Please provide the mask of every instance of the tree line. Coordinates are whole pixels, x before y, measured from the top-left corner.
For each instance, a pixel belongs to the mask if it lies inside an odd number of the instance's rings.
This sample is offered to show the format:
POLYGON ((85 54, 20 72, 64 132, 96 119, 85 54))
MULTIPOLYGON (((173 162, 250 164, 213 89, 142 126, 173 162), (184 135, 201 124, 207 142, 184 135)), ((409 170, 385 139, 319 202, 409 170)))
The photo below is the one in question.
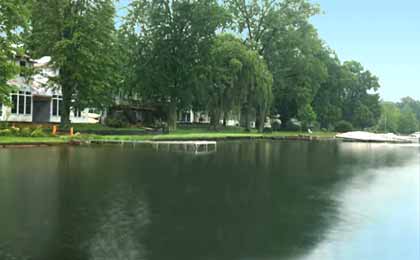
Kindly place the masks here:
POLYGON ((108 0, 3 0, 0 6, 0 70, 7 72, 0 75, 0 96, 7 97, 6 81, 16 72, 6 61, 12 57, 14 47, 11 42, 20 43, 32 57, 51 56, 55 66, 60 69, 60 76, 52 81, 62 86, 63 99, 61 112, 62 124, 69 124, 70 107, 108 107, 117 93, 123 93, 127 97, 137 97, 142 103, 160 106, 166 111, 166 120, 170 129, 176 129, 177 116, 180 111, 194 110, 208 111, 211 117, 211 126, 217 128, 234 115, 239 115, 243 126, 249 130, 251 121, 255 121, 258 129, 262 132, 267 116, 279 115, 285 126, 293 119, 297 119, 306 127, 315 127, 333 130, 339 123, 345 122, 359 129, 371 128, 377 125, 383 111, 379 96, 376 92, 380 87, 378 78, 356 61, 341 62, 336 54, 319 36, 309 18, 320 13, 320 7, 305 0, 133 0, 127 8, 127 15, 123 17, 117 29, 115 25, 116 13, 115 1, 108 0))
POLYGON ((383 102, 381 105, 381 109, 382 111, 380 119, 379 117, 377 128, 376 126, 377 131, 386 132, 400 133, 405 134, 409 134, 420 130, 420 101, 417 101, 410 97, 406 97, 399 102, 383 102))

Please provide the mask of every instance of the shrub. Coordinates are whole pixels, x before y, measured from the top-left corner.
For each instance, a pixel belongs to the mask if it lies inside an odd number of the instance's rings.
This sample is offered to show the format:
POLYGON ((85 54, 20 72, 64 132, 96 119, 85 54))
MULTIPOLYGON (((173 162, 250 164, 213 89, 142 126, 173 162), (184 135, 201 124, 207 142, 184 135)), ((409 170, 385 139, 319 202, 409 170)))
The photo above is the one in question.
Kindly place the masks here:
POLYGON ((0 136, 11 136, 12 135, 12 131, 9 129, 2 129, 4 130, 0 130, 0 136))
POLYGON ((296 122, 292 120, 290 120, 286 123, 285 128, 285 130, 288 131, 301 131, 301 125, 296 122))
POLYGON ((105 124, 110 127, 120 128, 127 127, 129 124, 126 118, 118 117, 107 117, 105 121, 105 124))
POLYGON ((33 137, 45 137, 47 136, 43 129, 40 127, 39 127, 35 129, 31 132, 30 136, 33 137))
POLYGON ((340 121, 336 124, 335 129, 336 132, 341 132, 341 133, 345 132, 349 132, 353 130, 353 127, 351 123, 343 120, 344 121, 340 121))
POLYGON ((320 131, 321 129, 321 124, 319 122, 315 121, 314 122, 313 121, 309 127, 312 131, 320 131))
POLYGON ((26 127, 27 128, 24 128, 20 129, 19 136, 26 137, 30 137, 31 135, 31 129, 26 127))
POLYGON ((280 131, 281 129, 281 121, 277 119, 278 120, 274 120, 271 124, 272 130, 275 131, 280 131))
POLYGON ((263 129, 263 133, 272 133, 273 131, 273 129, 268 127, 264 127, 263 129))
POLYGON ((9 123, 5 122, 0 122, 0 129, 8 129, 9 127, 9 123))
POLYGON ((10 130, 12 136, 19 136, 20 134, 20 129, 16 127, 12 127, 8 130, 10 130))

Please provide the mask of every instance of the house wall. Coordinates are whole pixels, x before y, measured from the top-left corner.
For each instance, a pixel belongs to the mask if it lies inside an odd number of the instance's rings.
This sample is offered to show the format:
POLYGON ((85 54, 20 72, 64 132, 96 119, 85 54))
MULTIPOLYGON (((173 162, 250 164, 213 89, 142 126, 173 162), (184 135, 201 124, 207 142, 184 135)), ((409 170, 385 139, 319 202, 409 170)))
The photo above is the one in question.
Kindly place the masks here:
MULTIPOLYGON (((83 124, 96 123, 98 122, 95 122, 91 119, 88 116, 89 109, 86 109, 81 112, 81 117, 76 117, 72 111, 70 114, 70 119, 71 123, 79 123, 83 124)), ((52 116, 51 114, 50 121, 52 123, 60 123, 61 121, 61 117, 59 116, 52 116)))
MULTIPOLYGON (((0 117, 0 121, 3 122, 28 122, 28 123, 32 122, 33 118, 32 114, 30 115, 20 115, 12 114, 11 111, 11 107, 9 107, 3 104, 2 111, 3 111, 1 116, 0 117)), ((72 112, 70 116, 70 121, 73 123, 96 123, 95 121, 88 117, 88 115, 89 109, 84 109, 81 114, 81 117, 75 117, 74 113, 72 112)), ((62 117, 58 116, 52 116, 51 114, 49 123, 60 123, 62 117)), ((32 101, 32 110, 30 111, 33 111, 33 98, 32 101)))
MULTIPOLYGON (((7 122, 5 121, 16 122, 32 122, 32 114, 30 115, 26 115, 18 114, 20 115, 12 114, 11 111, 11 107, 5 106, 3 103, 3 107, 2 111, 3 111, 1 118, 0 116, 0 121, 7 122)), ((33 102, 31 105, 33 106, 33 102)))

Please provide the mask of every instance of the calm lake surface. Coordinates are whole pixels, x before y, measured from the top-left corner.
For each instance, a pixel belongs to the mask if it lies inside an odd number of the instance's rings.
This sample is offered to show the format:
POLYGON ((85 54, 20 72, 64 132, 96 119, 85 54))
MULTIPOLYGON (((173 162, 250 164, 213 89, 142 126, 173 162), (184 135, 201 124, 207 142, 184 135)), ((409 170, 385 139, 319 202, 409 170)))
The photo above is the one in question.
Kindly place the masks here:
POLYGON ((420 260, 419 194, 420 184, 420 146, 321 142, 234 142, 219 143, 215 153, 200 155, 184 152, 157 151, 152 145, 122 146, 63 147, 21 149, 0 149, 0 259, 61 260, 115 260, 243 260, 306 259, 336 260, 347 259, 420 260))

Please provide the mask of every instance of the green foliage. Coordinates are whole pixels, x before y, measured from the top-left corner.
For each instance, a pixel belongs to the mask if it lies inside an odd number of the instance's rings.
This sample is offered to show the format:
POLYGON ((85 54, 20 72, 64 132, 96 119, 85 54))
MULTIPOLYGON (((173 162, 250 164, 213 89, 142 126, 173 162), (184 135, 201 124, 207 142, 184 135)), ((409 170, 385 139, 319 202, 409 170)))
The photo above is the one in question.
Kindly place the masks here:
POLYGON ((105 123, 106 125, 110 127, 121 128, 127 127, 129 124, 129 123, 126 117, 122 116, 118 116, 120 117, 107 117, 105 123))
POLYGON ((56 78, 51 80, 61 86, 63 98, 61 113, 62 124, 69 124, 70 106, 81 108, 90 106, 97 107, 109 103, 112 99, 112 89, 117 80, 116 63, 113 61, 117 58, 115 39, 114 17, 115 13, 114 2, 110 0, 95 1, 77 0, 34 0, 31 19, 32 30, 29 41, 33 57, 52 56, 52 64, 60 69, 60 75, 56 78))
POLYGON ((27 25, 27 18, 28 14, 27 7, 27 1, 21 0, 1 0, 0 7, 0 103, 6 103, 10 100, 8 98, 12 88, 6 83, 19 72, 19 68, 9 61, 17 54, 21 51, 19 46, 22 43, 21 38, 23 32, 27 25))
POLYGON ((349 132, 353 130, 353 126, 350 122, 342 120, 337 123, 335 127, 335 131, 341 133, 349 132))
POLYGON ((212 41, 216 35, 216 31, 225 23, 225 13, 216 0, 195 0, 191 1, 183 0, 178 1, 162 0, 136 0, 131 3, 130 13, 126 19, 126 30, 134 40, 136 50, 135 63, 136 74, 135 81, 137 91, 149 100, 161 104, 167 108, 167 116, 169 129, 176 129, 176 116, 178 110, 191 107, 202 83, 198 77, 202 72, 210 51, 212 41))
POLYGON ((4 129, 0 130, 0 136, 12 136, 12 132, 11 129, 4 129))
POLYGON ((32 132, 30 128, 26 127, 25 128, 21 128, 19 132, 19 136, 26 137, 32 136, 31 135, 32 132))
POLYGON ((385 132, 389 132, 405 134, 409 134, 418 131, 420 126, 420 102, 408 97, 405 97, 399 103, 385 102, 381 103, 381 114, 380 118, 376 127, 378 131, 385 132))
POLYGON ((275 131, 280 131, 281 129, 281 121, 279 120, 274 120, 271 124, 272 130, 275 131))
MULTIPOLYGON (((265 112, 270 108, 271 102, 271 98, 272 76, 268 69, 264 60, 259 56, 257 52, 250 49, 237 38, 227 34, 222 34, 216 38, 211 50, 207 73, 204 76, 207 87, 205 94, 207 98, 207 107, 212 115, 212 122, 213 126, 218 126, 222 113, 228 114, 239 108, 243 108, 248 109, 248 114, 250 109, 261 109, 265 112)), ((244 124, 249 125, 249 121, 244 124)))
POLYGON ((382 109, 381 116, 378 122, 377 129, 377 130, 381 132, 385 132, 398 133, 399 131, 399 125, 401 116, 401 112, 399 108, 396 104, 389 102, 385 102, 381 104, 382 109))
POLYGON ((302 129, 302 127, 300 123, 292 119, 290 120, 285 124, 284 129, 284 130, 289 131, 301 131, 302 129))
POLYGON ((419 125, 414 112, 408 111, 402 111, 398 126, 398 131, 403 134, 410 134, 415 132, 419 130, 418 129, 419 125))
POLYGON ((38 138, 42 137, 46 137, 49 135, 47 135, 42 127, 38 127, 36 128, 30 133, 30 137, 38 138))
POLYGON ((8 128, 1 130, 0 131, 0 136, 19 137, 37 137, 35 138, 43 137, 47 137, 48 135, 43 131, 45 130, 41 127, 34 128, 28 127, 19 128, 17 127, 10 127, 12 128, 8 128))
MULTIPOLYGON (((400 130, 400 121, 392 114, 390 125, 380 113, 390 113, 381 108, 379 95, 373 94, 380 88, 378 78, 356 61, 341 62, 320 38, 310 19, 321 11, 319 6, 308 0, 223 0, 135 0, 131 2, 123 24, 118 33, 114 27, 115 9, 113 0, 94 1, 90 0, 3 0, 0 7, 0 72, 0 101, 9 95, 10 88, 5 83, 19 71, 8 62, 17 50, 11 46, 19 42, 19 31, 26 32, 32 57, 52 56, 52 64, 60 69, 60 76, 50 81, 61 86, 63 94, 61 114, 62 124, 69 124, 70 107, 104 107, 111 103, 115 96, 126 98, 133 102, 162 107, 167 111, 166 117, 169 129, 176 129, 177 112, 192 109, 210 111, 213 125, 218 125, 222 117, 227 119, 228 115, 241 113, 241 119, 249 129, 251 119, 255 118, 258 129, 262 131, 267 114, 271 112, 280 115, 284 123, 295 117, 306 127, 311 127, 317 120, 323 128, 329 128, 341 120, 349 121, 357 129, 369 128, 379 123, 378 128, 390 127, 392 131, 400 130), (28 9, 26 3, 31 3, 31 26, 27 27, 28 9), (234 35, 225 34, 226 29, 234 35)), ((401 110, 410 111, 420 120, 420 104, 414 100, 406 99, 399 105, 401 110)), ((124 119, 110 118, 109 125, 121 127, 126 126, 124 119)))
POLYGON ((298 118, 302 121, 305 126, 305 127, 309 127, 311 124, 312 123, 316 121, 317 117, 316 113, 313 110, 312 106, 308 104, 304 105, 306 106, 300 108, 298 111, 298 118))

